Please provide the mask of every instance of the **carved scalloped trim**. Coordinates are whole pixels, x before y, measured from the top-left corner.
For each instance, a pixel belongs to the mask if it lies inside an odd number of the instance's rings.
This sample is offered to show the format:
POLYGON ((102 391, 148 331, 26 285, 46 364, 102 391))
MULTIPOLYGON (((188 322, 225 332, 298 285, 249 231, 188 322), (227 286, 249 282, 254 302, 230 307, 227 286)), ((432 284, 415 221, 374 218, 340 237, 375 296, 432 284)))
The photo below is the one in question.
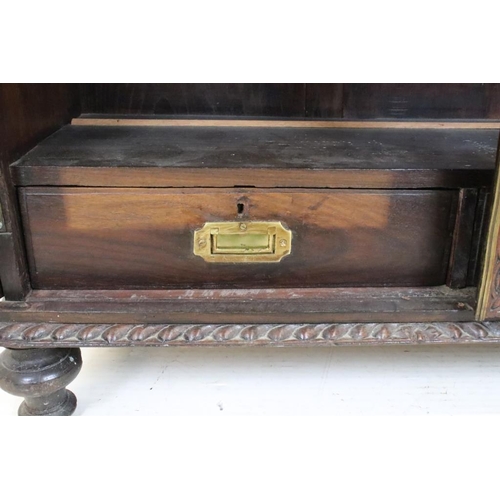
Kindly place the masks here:
POLYGON ((386 344, 451 343, 500 342, 500 324, 475 322, 463 323, 366 323, 344 324, 273 324, 217 325, 195 324, 174 325, 166 324, 62 324, 40 323, 0 323, 0 345, 7 347, 66 346, 82 347, 89 346, 127 346, 232 345, 359 345, 386 344))

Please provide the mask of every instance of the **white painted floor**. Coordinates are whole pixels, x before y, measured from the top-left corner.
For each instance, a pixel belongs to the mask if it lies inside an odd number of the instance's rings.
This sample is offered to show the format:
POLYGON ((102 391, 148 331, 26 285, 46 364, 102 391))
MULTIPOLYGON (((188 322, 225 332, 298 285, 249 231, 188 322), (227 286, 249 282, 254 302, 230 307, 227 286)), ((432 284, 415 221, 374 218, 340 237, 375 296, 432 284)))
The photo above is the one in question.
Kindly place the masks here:
MULTIPOLYGON (((338 415, 426 415, 500 414, 500 346, 471 345, 466 346, 364 347, 316 348, 185 348, 107 348, 83 349, 84 365, 82 371, 70 388, 77 394, 79 405, 76 415, 338 415)), ((14 415, 20 402, 18 398, 0 392, 0 416, 14 415)))

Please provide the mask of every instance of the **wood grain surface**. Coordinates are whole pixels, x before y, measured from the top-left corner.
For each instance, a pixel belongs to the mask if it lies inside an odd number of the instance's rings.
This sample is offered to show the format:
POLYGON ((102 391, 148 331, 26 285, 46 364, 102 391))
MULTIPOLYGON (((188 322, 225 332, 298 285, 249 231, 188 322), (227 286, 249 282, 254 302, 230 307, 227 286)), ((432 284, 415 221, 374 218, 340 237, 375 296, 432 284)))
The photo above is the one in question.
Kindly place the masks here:
POLYGON ((18 166, 11 171, 16 186, 70 186, 93 187, 193 187, 226 188, 245 187, 252 188, 332 188, 383 189, 472 188, 491 185, 494 174, 494 170, 442 169, 398 169, 306 168, 217 168, 139 167, 92 167, 66 166, 62 167, 40 166, 18 166))
POLYGON ((474 244, 479 242, 473 242, 474 230, 474 225, 477 220, 481 218, 478 205, 478 191, 470 189, 463 189, 459 191, 458 204, 450 263, 447 283, 449 287, 456 288, 465 287, 472 279, 475 274, 475 266, 471 266, 471 261, 473 258, 474 244))
POLYGON ((88 288, 227 287, 339 286, 344 285, 440 285, 445 283, 453 231, 457 193, 453 191, 421 191, 251 190, 215 190, 25 188, 21 192, 32 281, 35 288, 88 288), (207 222, 234 220, 266 220, 283 222, 293 233, 292 253, 281 262, 262 264, 210 264, 193 254, 193 233, 207 222), (241 215, 238 204, 244 205, 241 215))
POLYGON ((13 161, 41 140, 64 124, 69 122, 71 118, 76 116, 80 113, 78 90, 77 85, 67 84, 0 84, 0 151, 3 151, 8 161, 13 161))
POLYGON ((68 84, 0 84, 0 205, 4 223, 3 232, 0 236, 0 290, 8 300, 21 300, 28 294, 30 287, 24 248, 24 238, 19 216, 17 195, 9 167, 9 163, 16 159, 39 141, 56 130, 79 112, 77 86, 68 84))
MULTIPOLYGON (((248 287, 401 285, 411 287, 448 283, 453 286, 471 285, 479 257, 486 190, 492 184, 498 122, 447 122, 443 120, 498 120, 500 84, 371 84, 236 84, 224 87, 213 84, 85 84, 79 87, 63 84, 2 84, 0 91, 0 161, 3 165, 0 199, 7 217, 8 232, 2 235, 0 271, 9 299, 19 299, 17 310, 3 304, 0 313, 15 321, 22 317, 56 322, 62 313, 69 323, 97 315, 143 322, 151 315, 164 321, 215 321, 219 306, 231 321, 297 321, 402 320, 468 320, 475 305, 473 299, 434 295, 408 300, 399 297, 381 298, 384 288, 335 299, 307 299, 304 307, 287 299, 245 299, 245 304, 192 302, 177 307, 174 299, 163 312, 161 301, 147 307, 135 302, 130 312, 119 300, 100 302, 70 301, 67 288, 86 294, 91 287, 110 288, 110 283, 135 289, 197 286, 207 293, 212 287, 232 287, 241 280, 248 287), (181 261, 187 239, 180 226, 191 229, 207 217, 236 216, 236 205, 244 196, 247 217, 275 214, 301 230, 297 252, 286 258, 287 272, 282 274, 263 269, 253 272, 235 269, 215 273, 181 261), (36 286, 61 289, 58 301, 29 301, 42 290, 30 293, 14 186, 39 186, 23 200, 31 276, 36 286), (120 113, 119 126, 69 126, 55 133, 8 170, 7 165, 81 110, 88 113, 120 113), (164 115, 276 117, 266 125, 256 118, 243 127, 235 121, 189 124, 185 117, 158 128, 164 115), (154 189, 137 189, 133 197, 127 187, 211 188, 202 196, 187 193, 149 196, 154 189), (127 115, 147 114, 154 121, 130 128, 127 115), (51 186, 81 186, 90 188, 85 195, 59 190, 51 186), (327 192, 323 188, 364 188, 373 192, 327 192), (258 188, 277 188, 274 192, 258 193, 258 188), (340 120, 318 122, 304 121, 309 118, 340 120), (345 194, 355 198, 344 204, 342 198, 345 194), (280 119, 292 117, 303 120, 287 122, 280 119), (285 188, 298 188, 291 197, 285 188), (414 119, 438 121, 408 123, 414 119), (366 123, 359 119, 386 120, 366 123), (290 207, 281 208, 290 197, 290 207)), ((498 318, 496 295, 490 296, 490 317, 498 318)), ((497 263, 489 285, 496 290, 497 263)))

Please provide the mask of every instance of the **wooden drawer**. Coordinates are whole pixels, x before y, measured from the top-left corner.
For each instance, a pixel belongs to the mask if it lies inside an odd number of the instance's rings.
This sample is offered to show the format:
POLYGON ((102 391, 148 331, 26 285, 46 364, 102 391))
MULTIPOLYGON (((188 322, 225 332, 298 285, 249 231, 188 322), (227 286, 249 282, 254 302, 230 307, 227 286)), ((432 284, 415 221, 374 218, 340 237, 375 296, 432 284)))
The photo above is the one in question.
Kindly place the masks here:
POLYGON ((295 287, 361 285, 439 285, 445 283, 448 269, 457 194, 454 190, 346 190, 138 189, 28 188, 20 190, 32 282, 35 288, 99 289, 185 287, 295 287), (194 231, 211 221, 279 221, 293 233, 291 253, 278 263, 210 263, 193 254, 194 231))
POLYGON ((19 189, 32 283, 35 288, 62 289, 114 289, 247 287, 378 286, 382 285, 421 286, 441 285, 446 282, 453 239, 458 191, 451 190, 218 189, 73 188, 30 187, 19 189), (279 221, 293 233, 291 252, 279 262, 267 263, 209 263, 193 253, 194 232, 206 223, 221 221, 279 221))

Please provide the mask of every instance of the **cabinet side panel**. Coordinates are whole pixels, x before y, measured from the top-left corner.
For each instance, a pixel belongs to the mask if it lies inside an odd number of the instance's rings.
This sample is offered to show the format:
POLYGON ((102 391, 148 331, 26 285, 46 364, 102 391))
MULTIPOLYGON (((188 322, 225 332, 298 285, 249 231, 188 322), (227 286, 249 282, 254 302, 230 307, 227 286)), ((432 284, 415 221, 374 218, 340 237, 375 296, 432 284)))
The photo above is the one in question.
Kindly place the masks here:
POLYGON ((0 280, 6 300, 22 300, 30 290, 22 232, 19 215, 19 209, 13 181, 10 175, 9 164, 34 146, 37 142, 56 130, 79 113, 78 86, 69 84, 0 84, 0 204, 3 217, 3 231, 1 235, 0 247, 2 259, 0 265, 0 280))
POLYGON ((39 141, 79 114, 79 105, 78 86, 74 84, 0 84, 0 149, 7 163, 12 162, 32 147, 39 141))

